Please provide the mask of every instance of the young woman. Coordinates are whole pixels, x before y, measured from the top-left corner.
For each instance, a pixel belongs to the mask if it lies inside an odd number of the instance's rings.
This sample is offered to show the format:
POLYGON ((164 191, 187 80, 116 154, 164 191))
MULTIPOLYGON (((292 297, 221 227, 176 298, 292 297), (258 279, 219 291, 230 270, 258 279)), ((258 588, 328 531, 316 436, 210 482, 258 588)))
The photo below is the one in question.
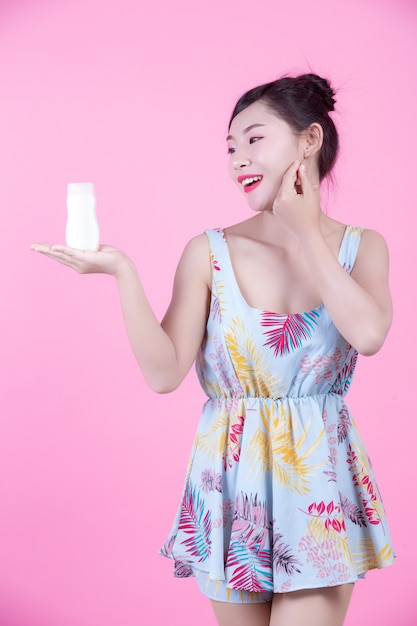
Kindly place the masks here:
POLYGON ((228 140, 230 176, 256 215, 238 224, 199 235, 187 244, 176 273, 172 300, 161 324, 155 317, 143 291, 133 263, 122 251, 103 245, 97 253, 79 251, 62 246, 36 244, 32 248, 82 273, 101 272, 113 275, 117 282, 129 339, 143 375, 152 389, 163 394, 177 388, 195 360, 197 372, 208 399, 203 409, 190 460, 183 495, 172 531, 160 553, 174 559, 176 576, 196 576, 202 592, 210 598, 220 626, 342 626, 355 582, 371 568, 388 566, 394 558, 384 510, 368 457, 344 398, 351 381, 358 353, 372 355, 381 348, 391 323, 391 302, 388 284, 388 255, 384 239, 376 232, 345 225, 328 217, 320 207, 320 184, 333 168, 338 149, 338 135, 329 113, 334 107, 334 93, 328 82, 313 73, 296 77, 285 77, 251 90, 240 98, 231 117, 228 140))

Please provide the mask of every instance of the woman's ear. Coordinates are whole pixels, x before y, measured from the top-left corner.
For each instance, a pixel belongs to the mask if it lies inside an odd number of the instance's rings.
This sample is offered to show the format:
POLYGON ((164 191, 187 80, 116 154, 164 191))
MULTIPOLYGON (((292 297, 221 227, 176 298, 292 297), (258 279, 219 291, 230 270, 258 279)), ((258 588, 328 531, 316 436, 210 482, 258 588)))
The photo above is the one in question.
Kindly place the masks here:
POLYGON ((321 148, 323 141, 323 130, 320 124, 314 122, 305 132, 304 139, 305 143, 304 150, 304 159, 310 158, 319 152, 321 148))

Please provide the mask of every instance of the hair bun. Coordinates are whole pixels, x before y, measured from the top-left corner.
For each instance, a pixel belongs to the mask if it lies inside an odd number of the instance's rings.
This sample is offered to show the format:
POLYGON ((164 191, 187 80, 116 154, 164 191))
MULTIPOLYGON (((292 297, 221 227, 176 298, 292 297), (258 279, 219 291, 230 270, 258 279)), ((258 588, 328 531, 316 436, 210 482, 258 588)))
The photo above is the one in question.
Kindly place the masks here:
POLYGON ((334 99, 335 93, 329 82, 329 81, 315 74, 306 74, 299 77, 305 85, 309 87, 310 93, 313 93, 320 97, 323 102, 325 106, 327 111, 333 111, 335 107, 334 106, 336 102, 335 97, 334 99))

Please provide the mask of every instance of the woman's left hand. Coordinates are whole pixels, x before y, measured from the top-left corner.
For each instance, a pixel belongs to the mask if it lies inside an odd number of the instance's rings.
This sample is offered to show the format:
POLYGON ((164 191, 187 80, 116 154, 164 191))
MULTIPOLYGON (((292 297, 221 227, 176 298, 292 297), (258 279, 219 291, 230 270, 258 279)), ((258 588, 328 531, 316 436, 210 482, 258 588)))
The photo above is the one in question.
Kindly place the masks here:
POLYGON ((308 178, 305 165, 295 160, 284 175, 281 186, 272 208, 272 212, 283 220, 286 224, 297 236, 301 236, 305 233, 311 233, 311 230, 319 230, 320 202, 320 188, 318 183, 312 183, 308 178))

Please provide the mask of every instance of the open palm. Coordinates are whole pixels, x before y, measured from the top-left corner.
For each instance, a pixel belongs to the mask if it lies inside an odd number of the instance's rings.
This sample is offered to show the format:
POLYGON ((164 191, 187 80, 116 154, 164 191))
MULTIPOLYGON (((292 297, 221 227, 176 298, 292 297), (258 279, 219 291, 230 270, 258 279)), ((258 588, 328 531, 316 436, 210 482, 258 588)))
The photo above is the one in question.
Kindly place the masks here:
POLYGON ((92 251, 80 250, 61 245, 51 245, 47 243, 36 243, 31 245, 31 250, 41 253, 73 269, 81 274, 94 273, 103 273, 112 275, 116 275, 121 265, 127 261, 127 256, 120 250, 111 246, 105 245, 101 245, 97 251, 92 251))

